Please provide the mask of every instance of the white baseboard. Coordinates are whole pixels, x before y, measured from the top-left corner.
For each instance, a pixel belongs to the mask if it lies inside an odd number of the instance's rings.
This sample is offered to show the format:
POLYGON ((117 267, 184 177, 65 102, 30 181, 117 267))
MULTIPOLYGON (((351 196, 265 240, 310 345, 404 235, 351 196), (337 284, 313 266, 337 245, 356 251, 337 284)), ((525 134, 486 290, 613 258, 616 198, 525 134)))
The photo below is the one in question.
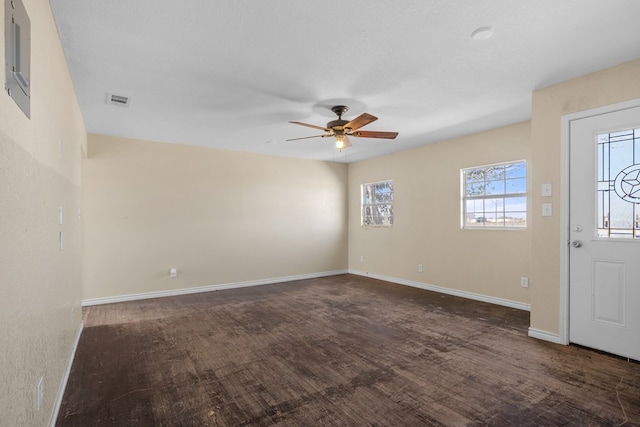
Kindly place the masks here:
POLYGON ((88 306, 113 303, 172 296, 214 291, 278 283, 292 281, 310 279, 330 276, 344 274, 348 273, 348 270, 338 270, 274 278, 232 283, 189 288, 133 294, 99 298, 86 299, 82 301, 82 306, 88 306))
POLYGON ((528 330, 528 336, 550 342, 563 345, 569 344, 563 341, 558 334, 553 333, 545 331, 530 327, 528 330))
POLYGON ((402 279, 355 270, 349 270, 349 273, 357 275, 369 277, 394 283, 413 287, 445 294, 466 298, 513 308, 528 311, 530 311, 530 304, 479 294, 433 285, 402 279))
POLYGON ((73 345, 69 356, 67 362, 64 374, 59 387, 54 406, 52 415, 49 421, 49 426, 54 427, 56 423, 64 394, 78 345, 83 329, 83 322, 80 322, 73 345))

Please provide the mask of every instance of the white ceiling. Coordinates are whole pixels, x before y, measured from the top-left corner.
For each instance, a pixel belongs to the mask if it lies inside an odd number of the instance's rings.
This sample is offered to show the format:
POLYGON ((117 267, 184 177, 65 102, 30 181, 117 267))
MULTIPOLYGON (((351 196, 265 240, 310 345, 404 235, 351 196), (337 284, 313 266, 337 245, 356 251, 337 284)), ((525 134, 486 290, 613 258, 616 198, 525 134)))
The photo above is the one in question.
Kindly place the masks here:
POLYGON ((93 133, 311 159, 351 162, 529 119, 531 112, 531 91, 640 57, 640 0, 345 0, 263 0, 50 0, 88 133, 93 133), (365 111, 380 118, 362 130, 399 131, 397 140, 352 138, 353 147, 339 153, 330 139, 320 138, 286 142, 286 139, 321 134, 316 130, 288 123, 294 120, 323 126, 335 117, 328 107, 335 104, 347 104, 351 110, 342 118, 351 119, 365 111), (106 104, 106 93, 130 97, 130 106, 122 107, 106 104), (471 32, 489 25, 495 32, 489 40, 472 40, 471 32))

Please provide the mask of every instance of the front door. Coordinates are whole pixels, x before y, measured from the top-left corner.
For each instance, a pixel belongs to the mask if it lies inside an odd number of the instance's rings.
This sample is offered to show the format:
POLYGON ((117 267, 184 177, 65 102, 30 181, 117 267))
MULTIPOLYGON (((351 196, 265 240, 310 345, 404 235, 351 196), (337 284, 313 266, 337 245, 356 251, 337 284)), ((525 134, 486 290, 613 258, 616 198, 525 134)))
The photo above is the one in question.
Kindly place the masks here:
POLYGON ((569 255, 569 341, 640 361, 640 106, 570 121, 569 156, 570 160, 569 255))

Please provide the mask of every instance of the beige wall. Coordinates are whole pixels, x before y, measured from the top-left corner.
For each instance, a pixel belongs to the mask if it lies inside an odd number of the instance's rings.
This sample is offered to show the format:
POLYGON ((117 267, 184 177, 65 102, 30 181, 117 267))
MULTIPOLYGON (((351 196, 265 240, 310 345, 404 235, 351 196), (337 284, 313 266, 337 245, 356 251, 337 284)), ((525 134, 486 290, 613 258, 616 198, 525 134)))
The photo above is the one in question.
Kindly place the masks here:
POLYGON ((461 230, 460 169, 470 167, 516 160, 530 160, 530 123, 526 122, 465 137, 427 145, 418 148, 352 164, 349 169, 349 268, 356 271, 425 284, 527 304, 529 303, 529 290, 520 286, 520 277, 530 274, 531 228, 524 230, 461 230), (360 226, 360 184, 388 179, 394 180, 394 226, 390 228, 364 228, 360 226), (424 272, 419 273, 416 266, 423 263, 424 272), (365 262, 359 262, 362 255, 365 262))
POLYGON ((566 114, 640 98, 640 59, 533 92, 532 121, 419 148, 349 165, 349 268, 356 271, 398 279, 531 304, 531 328, 553 340, 560 336, 561 234, 560 212, 562 167, 561 162, 561 117, 566 114), (526 232, 464 231, 459 229, 460 193, 459 169, 464 167, 520 159, 528 159, 529 181, 529 228, 526 232), (393 179, 396 188, 395 225, 390 229, 366 229, 359 226, 360 183, 393 179), (540 189, 543 183, 551 183, 554 189, 552 198, 543 200, 540 189), (554 213, 552 217, 541 217, 541 203, 552 201, 554 213), (530 276, 530 289, 519 288, 519 276, 530 276), (424 273, 417 273, 417 263, 424 263, 424 273))
MULTIPOLYGON (((81 319, 81 222, 78 216, 80 205, 80 156, 86 144, 86 134, 48 3, 44 0, 25 0, 25 6, 30 17, 32 33, 31 80, 31 119, 27 119, 3 89, 0 96, 0 210, 2 217, 0 224, 0 263, 2 296, 0 300, 0 426, 27 426, 44 425, 49 422, 81 319), (41 410, 36 410, 36 387, 40 376, 44 378, 44 401, 41 410), (59 249, 59 234, 64 231, 64 250, 59 249), (63 207, 63 225, 59 224, 59 207, 63 207), (63 145, 63 155, 59 154, 60 141, 63 145)), ((0 50, 4 59, 4 24, 0 36, 0 50)), ((0 22, 4 23, 4 3, 0 8, 0 22)), ((5 76, 3 66, 0 73, 4 87, 5 76)))
POLYGON ((561 275, 560 254, 561 248, 560 235, 561 225, 558 213, 562 195, 560 191, 561 179, 561 117, 566 114, 640 98, 640 59, 628 63, 533 92, 532 134, 532 196, 533 220, 531 296, 531 327, 555 335, 560 334, 560 291, 561 275), (554 216, 545 218, 534 214, 540 211, 542 201, 540 190, 542 183, 552 183, 555 190, 551 200, 554 206, 554 216))
POLYGON ((84 299, 92 299, 305 275, 347 269, 347 168, 345 164, 299 160, 171 144, 89 135, 89 157, 83 161, 83 186, 85 231, 84 299), (178 268, 178 277, 172 280, 167 273, 172 266, 178 268))

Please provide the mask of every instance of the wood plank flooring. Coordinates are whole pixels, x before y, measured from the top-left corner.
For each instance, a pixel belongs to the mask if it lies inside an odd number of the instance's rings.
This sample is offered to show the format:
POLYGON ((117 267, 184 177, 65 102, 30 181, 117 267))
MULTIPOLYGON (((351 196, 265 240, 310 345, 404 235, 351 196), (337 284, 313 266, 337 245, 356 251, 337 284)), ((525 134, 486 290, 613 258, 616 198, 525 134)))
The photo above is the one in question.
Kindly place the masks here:
POLYGON ((84 326, 56 426, 541 426, 640 426, 640 364, 576 346, 561 346, 527 337, 529 316, 527 312, 415 289, 354 275, 344 275, 302 281, 84 308, 84 326))

